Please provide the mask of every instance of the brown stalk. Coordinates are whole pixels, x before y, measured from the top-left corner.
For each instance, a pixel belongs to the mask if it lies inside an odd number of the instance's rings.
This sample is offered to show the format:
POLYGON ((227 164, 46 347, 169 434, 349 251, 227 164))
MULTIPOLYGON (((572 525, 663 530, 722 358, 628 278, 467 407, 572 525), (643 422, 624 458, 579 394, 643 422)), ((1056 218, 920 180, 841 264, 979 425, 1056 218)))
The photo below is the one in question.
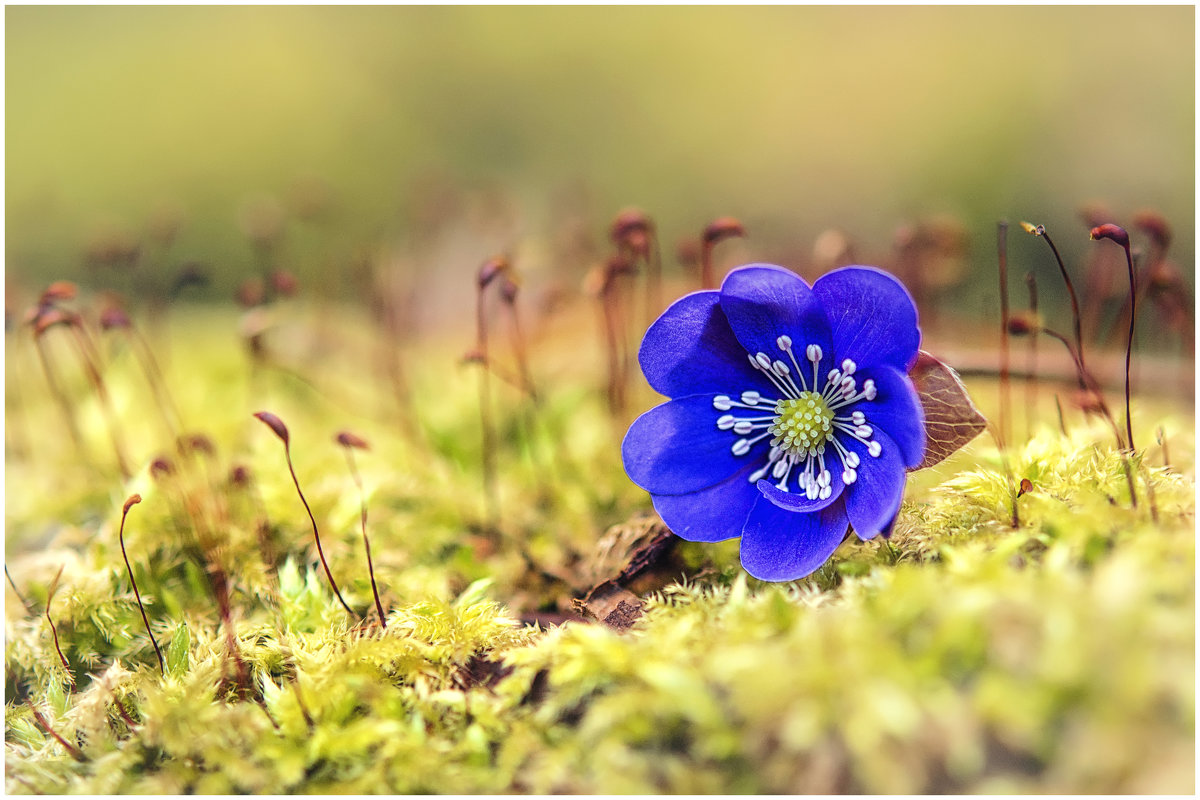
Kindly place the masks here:
POLYGON ((282 442, 285 450, 285 458, 296 489, 310 519, 319 556, 327 578, 335 595, 340 603, 347 612, 353 615, 354 613, 342 596, 325 558, 319 536, 319 530, 311 509, 304 496, 296 475, 290 453, 290 438, 288 430, 283 422, 275 415, 269 412, 258 412, 252 415, 270 428, 282 442))
POLYGON ((24 701, 34 715, 39 726, 63 746, 66 751, 77 761, 82 762, 86 762, 87 758, 79 748, 69 742, 56 732, 49 724, 28 698, 24 701))
POLYGON ((1126 439, 1128 450, 1136 450, 1133 438, 1131 422, 1130 383, 1130 375, 1131 357, 1136 318, 1136 306, 1137 292, 1136 281, 1128 234, 1124 229, 1112 224, 1105 224, 1093 228, 1090 233, 1092 240, 1109 239, 1123 247, 1128 268, 1130 313, 1126 346, 1125 371, 1125 397, 1126 439))
POLYGON ((118 429, 116 414, 111 402, 99 365, 98 353, 83 326, 81 318, 76 314, 71 314, 68 321, 74 340, 86 373, 99 400, 112 443, 118 466, 123 477, 127 480, 132 476, 122 439, 118 429))
POLYGON ((132 506, 142 501, 140 494, 133 494, 125 501, 119 531, 119 542, 123 557, 145 627, 152 643, 160 666, 160 673, 165 675, 165 663, 159 646, 153 635, 140 595, 126 551, 123 537, 123 533, 128 512, 132 506))
POLYGON ((1082 325, 1079 302, 1074 286, 1057 249, 1048 233, 1043 225, 1033 225, 1023 221, 1022 226, 1026 232, 1044 239, 1052 252, 1069 295, 1072 310, 1073 328, 1076 351, 1081 364, 1085 364, 1082 339, 1082 325))
POLYGON ((997 246, 1001 317, 1000 380, 1001 384, 999 426, 1000 451, 1009 489, 1011 509, 1011 527, 1015 529, 1019 526, 1019 519, 1017 503, 1017 492, 1008 456, 1010 392, 1009 373, 1009 303, 1007 283, 1007 221, 1001 220, 997 226, 997 246))
POLYGON ((702 232, 700 260, 701 268, 701 289, 711 289, 716 287, 712 261, 712 251, 718 243, 732 237, 746 237, 745 229, 739 221, 731 217, 721 217, 711 222, 702 232))
POLYGON ((495 465, 496 438, 492 418, 488 347, 487 342, 486 289, 500 274, 508 269, 508 261, 500 256, 487 260, 481 267, 477 277, 476 310, 476 350, 482 363, 479 382, 480 414, 482 442, 481 465, 487 527, 492 535, 498 530, 500 519, 500 508, 495 465))
POLYGON ((386 630, 386 620, 379 594, 374 573, 371 549, 367 532, 367 522, 368 512, 363 483, 357 469, 353 453, 354 449, 368 449, 367 441, 349 432, 340 432, 334 440, 343 447, 349 468, 360 495, 361 517, 361 528, 368 565, 370 580, 377 612, 380 620, 381 627, 386 630))
MULTIPOLYGON (((1038 381, 1037 376, 1037 331, 1032 331, 1030 337, 1027 358, 1027 374, 1025 382, 1025 397, 1027 438, 1032 438, 1036 414, 1038 381)), ((1038 299, 1036 279, 1032 272, 1027 272, 1025 279, 1029 295, 1029 317, 1035 322, 1038 318, 1038 299)))
POLYGON ((59 570, 48 589, 47 596, 45 615, 51 629, 55 648, 72 686, 76 684, 68 661, 61 649, 56 627, 50 615, 50 606, 57 588, 60 578, 65 568, 64 564, 59 570))
POLYGON ((4 567, 4 571, 9 584, 20 601, 28 614, 33 614, 34 612, 32 607, 29 602, 17 587, 10 574, 5 563, 4 567))

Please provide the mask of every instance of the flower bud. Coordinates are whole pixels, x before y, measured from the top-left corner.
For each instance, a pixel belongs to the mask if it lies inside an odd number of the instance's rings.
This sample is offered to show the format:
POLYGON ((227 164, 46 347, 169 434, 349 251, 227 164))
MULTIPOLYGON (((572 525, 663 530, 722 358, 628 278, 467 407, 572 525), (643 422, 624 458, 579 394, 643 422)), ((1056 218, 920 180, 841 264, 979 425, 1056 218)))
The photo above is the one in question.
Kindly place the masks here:
POLYGON ((1042 326, 1039 315, 1028 312, 1013 313, 1009 318, 1007 328, 1010 335, 1017 336, 1026 336, 1034 334, 1038 332, 1042 326))

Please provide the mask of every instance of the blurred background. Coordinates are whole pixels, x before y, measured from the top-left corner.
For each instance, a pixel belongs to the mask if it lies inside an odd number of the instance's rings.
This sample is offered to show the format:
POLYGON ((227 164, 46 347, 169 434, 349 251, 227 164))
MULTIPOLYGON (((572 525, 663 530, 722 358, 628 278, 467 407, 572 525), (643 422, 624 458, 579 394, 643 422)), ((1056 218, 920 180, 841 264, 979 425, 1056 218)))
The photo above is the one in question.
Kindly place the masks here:
POLYGON ((1015 225, 1024 219, 1047 225, 1071 265, 1083 270, 1091 213, 1131 228, 1137 211, 1156 210, 1174 229, 1170 247, 1187 287, 1194 285, 1195 150, 1194 7, 671 8, 159 7, 10 7, 6 8, 6 297, 36 292, 54 278, 138 294, 172 290, 197 300, 228 300, 245 278, 259 273, 265 238, 302 286, 349 300, 371 290, 367 264, 382 259, 441 299, 421 305, 430 317, 452 307, 456 289, 492 252, 508 252, 526 274, 578 277, 605 255, 608 224, 623 207, 643 208, 658 223, 667 271, 676 270, 675 246, 722 214, 740 219, 749 235, 726 246, 721 269, 747 259, 776 260, 810 275, 846 259, 894 267, 915 239, 934 249, 924 274, 954 314, 995 313, 995 224, 1009 218, 1014 293, 1026 269, 1045 270, 1044 297, 1061 294, 1046 246, 1015 225))

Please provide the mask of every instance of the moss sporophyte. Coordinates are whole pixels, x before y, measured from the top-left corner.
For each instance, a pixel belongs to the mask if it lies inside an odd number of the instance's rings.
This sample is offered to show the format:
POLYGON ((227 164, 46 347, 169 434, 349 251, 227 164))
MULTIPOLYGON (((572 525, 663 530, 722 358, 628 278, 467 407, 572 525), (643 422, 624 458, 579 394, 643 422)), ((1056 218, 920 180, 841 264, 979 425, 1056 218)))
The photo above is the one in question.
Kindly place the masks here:
POLYGON ((899 510, 908 469, 921 464, 927 443, 921 402, 908 374, 917 358, 920 336, 915 305, 907 290, 889 274, 870 267, 847 267, 827 274, 810 286, 796 274, 775 265, 751 264, 731 271, 719 290, 697 291, 676 301, 648 329, 638 357, 650 386, 672 399, 644 413, 632 425, 623 442, 623 459, 628 477, 650 493, 656 510, 674 534, 691 541, 714 542, 741 536, 741 563, 749 573, 763 580, 793 580, 810 574, 828 559, 851 527, 863 541, 889 531, 899 510))

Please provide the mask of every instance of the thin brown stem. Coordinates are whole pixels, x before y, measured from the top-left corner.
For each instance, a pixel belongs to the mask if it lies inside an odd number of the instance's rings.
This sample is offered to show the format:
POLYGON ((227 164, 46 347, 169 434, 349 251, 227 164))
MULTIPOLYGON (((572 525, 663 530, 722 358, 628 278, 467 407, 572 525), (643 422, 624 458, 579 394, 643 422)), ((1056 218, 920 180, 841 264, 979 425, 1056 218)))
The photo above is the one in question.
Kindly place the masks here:
POLYGON ((285 458, 297 492, 308 515, 313 529, 314 539, 320 560, 328 580, 335 595, 340 603, 347 612, 353 615, 354 613, 342 596, 329 568, 323 550, 319 536, 319 529, 309 505, 301 489, 290 454, 290 444, 285 441, 285 458))
MULTIPOLYGON (((1030 334, 1027 361, 1027 375, 1025 381, 1025 409, 1027 438, 1032 438, 1034 425, 1036 420, 1037 390, 1038 385, 1037 372, 1037 332, 1035 328, 1030 334)), ((1029 313, 1032 320, 1036 321, 1038 312, 1038 299, 1036 279, 1032 272, 1027 272, 1025 280, 1029 295, 1029 313)))
POLYGON ((367 559, 370 580, 376 608, 382 628, 386 630, 386 620, 379 594, 374 573, 371 551, 367 530, 368 509, 362 479, 357 469, 351 446, 343 446, 349 468, 360 495, 361 515, 360 513, 362 535, 367 559))
POLYGON ((1000 327, 1001 342, 1000 355, 1000 412, 998 421, 1000 450, 1005 471, 1010 495, 1011 525, 1015 530, 1019 525, 1019 514, 1017 504, 1017 490, 1011 470, 1008 457, 1010 394, 1009 363, 1009 304, 1007 278, 1007 240, 1008 222, 1001 220, 997 226, 997 249, 1001 314, 1000 327))
POLYGON ((119 531, 119 542, 123 557, 145 627, 154 648, 160 668, 160 673, 165 675, 165 663, 159 646, 152 632, 150 624, 140 596, 132 568, 128 559, 123 538, 123 533, 128 512, 133 505, 141 502, 141 495, 135 494, 128 498, 124 505, 119 531))
POLYGON ((50 614, 50 607, 60 579, 65 567, 65 565, 59 569, 48 590, 45 613, 46 618, 51 630, 55 648, 61 663, 72 685, 75 685, 75 680, 68 661, 62 651, 59 640, 56 627, 50 614))
POLYGON ((13 580, 5 563, 4 571, 9 584, 20 601, 28 614, 33 614, 34 612, 32 607, 27 599, 20 591, 13 580))
POLYGON ((1073 329, 1078 359, 1081 364, 1085 364, 1082 340, 1082 324, 1079 304, 1076 291, 1057 248, 1043 226, 1037 226, 1038 235, 1045 239, 1053 254, 1067 290, 1072 308, 1073 329))
POLYGON ((1131 357, 1136 317, 1136 301, 1137 295, 1135 274, 1130 247, 1127 241, 1123 245, 1126 257, 1130 290, 1130 309, 1128 333, 1126 344, 1125 371, 1125 384, 1124 389, 1127 444, 1130 451, 1135 450, 1131 421, 1130 386, 1130 377, 1131 357))
POLYGON ((50 735, 77 761, 82 762, 86 762, 87 758, 79 748, 69 742, 56 732, 49 724, 28 698, 24 701, 34 715, 38 725, 50 735))

